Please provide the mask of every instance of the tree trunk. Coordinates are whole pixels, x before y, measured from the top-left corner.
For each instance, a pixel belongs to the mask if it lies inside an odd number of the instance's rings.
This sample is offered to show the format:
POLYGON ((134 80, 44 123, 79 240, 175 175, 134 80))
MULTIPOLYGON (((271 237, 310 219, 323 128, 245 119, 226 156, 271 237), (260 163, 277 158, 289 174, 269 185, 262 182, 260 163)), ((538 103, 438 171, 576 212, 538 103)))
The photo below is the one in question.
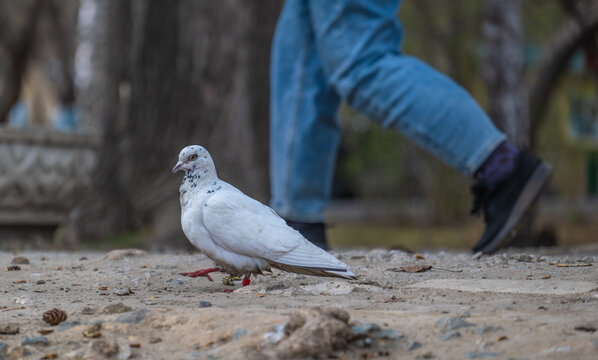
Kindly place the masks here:
POLYGON ((544 119, 552 93, 575 52, 589 41, 595 41, 595 37, 598 30, 598 6, 590 1, 578 2, 576 7, 572 9, 572 2, 562 0, 563 7, 572 17, 563 24, 541 55, 537 70, 530 89, 530 112, 532 137, 533 141, 535 131, 544 119))
MULTIPOLYGON (((181 176, 171 176, 170 171, 181 148, 190 144, 202 144, 213 154, 220 177, 236 185, 251 195, 265 200, 268 193, 268 77, 270 45, 281 1, 253 1, 135 0, 130 3, 129 33, 130 45, 120 53, 109 54, 126 60, 130 87, 121 82, 121 90, 130 88, 130 104, 121 131, 114 121, 118 107, 115 90, 114 67, 108 62, 102 66, 111 76, 103 91, 111 108, 100 114, 90 115, 90 119, 99 120, 105 140, 102 157, 111 165, 101 171, 110 181, 99 185, 106 197, 118 210, 111 210, 115 214, 128 214, 118 220, 125 222, 124 226, 112 226, 112 231, 132 231, 153 226, 162 238, 181 237, 178 204, 178 188, 181 176)), ((116 41, 123 31, 111 34, 110 41, 116 41)))
POLYGON ((506 133, 509 140, 517 146, 524 147, 529 146, 529 126, 527 100, 527 94, 524 81, 523 46, 523 29, 521 15, 521 0, 486 0, 482 32, 485 40, 485 55, 484 78, 487 86, 488 96, 488 112, 491 118, 500 129, 506 133))

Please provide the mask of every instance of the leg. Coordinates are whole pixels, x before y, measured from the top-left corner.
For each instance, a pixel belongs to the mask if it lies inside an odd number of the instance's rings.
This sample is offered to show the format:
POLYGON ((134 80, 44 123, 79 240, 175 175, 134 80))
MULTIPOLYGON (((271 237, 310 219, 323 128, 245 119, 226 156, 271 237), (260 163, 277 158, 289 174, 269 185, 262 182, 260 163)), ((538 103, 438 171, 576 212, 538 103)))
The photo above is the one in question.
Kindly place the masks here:
POLYGON ((330 197, 333 174, 340 137, 338 120, 336 115, 340 100, 334 89, 329 86, 317 53, 307 2, 302 0, 287 0, 278 22, 273 42, 271 66, 271 102, 270 169, 272 189, 271 206, 285 219, 301 222, 320 222, 324 220, 323 211, 330 197))
POLYGON ((197 277, 206 277, 209 281, 213 281, 213 280, 209 275, 209 273, 214 272, 218 272, 222 271, 222 269, 218 267, 212 267, 214 268, 210 268, 199 270, 194 272, 180 273, 180 275, 194 278, 197 277))
POLYGON ((505 140, 505 135, 498 131, 484 112, 469 95, 453 81, 415 58, 403 55, 400 51, 402 36, 400 24, 396 17, 400 0, 371 1, 367 0, 310 0, 309 11, 315 35, 317 50, 328 79, 342 99, 380 124, 399 131, 408 138, 434 154, 454 168, 466 174, 473 174, 498 145, 505 140))
POLYGON ((242 286, 248 286, 250 283, 250 275, 245 275, 245 277, 244 277, 242 282, 242 286))

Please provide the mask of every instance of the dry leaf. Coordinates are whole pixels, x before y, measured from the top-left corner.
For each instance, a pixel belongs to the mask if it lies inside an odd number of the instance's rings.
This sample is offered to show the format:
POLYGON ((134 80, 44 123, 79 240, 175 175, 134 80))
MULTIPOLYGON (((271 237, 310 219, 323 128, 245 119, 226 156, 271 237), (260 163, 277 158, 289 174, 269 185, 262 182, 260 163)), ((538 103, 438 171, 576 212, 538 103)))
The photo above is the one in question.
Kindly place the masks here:
POLYGON ((592 333, 596 332, 598 330, 596 328, 592 326, 587 326, 582 325, 574 327, 574 330, 579 331, 587 332, 592 333))
POLYGON ((140 348, 141 346, 141 344, 137 343, 133 343, 129 344, 129 347, 132 348, 140 348))
POLYGON ((109 290, 109 287, 105 286, 100 286, 98 289, 98 290, 105 291, 109 290))
POLYGON ((22 284, 28 282, 25 280, 17 280, 12 282, 14 283, 12 284, 22 284))
POLYGON ((413 258, 421 260, 422 259, 426 259, 421 255, 416 253, 416 254, 413 255, 413 258))
POLYGON ((497 340, 498 342, 508 340, 508 337, 504 335, 497 338, 497 340))
POLYGON ((551 265, 559 267, 579 267, 592 266, 592 264, 590 263, 570 263, 572 264, 564 263, 558 263, 550 262, 549 265, 551 265))
POLYGON ((100 333, 101 326, 102 325, 98 323, 87 329, 83 330, 83 334, 85 337, 92 338, 96 338, 101 336, 101 331, 100 333))
POLYGON ((49 359, 57 359, 57 354, 55 353, 49 353, 51 354, 46 354, 45 356, 41 358, 42 360, 49 359))
POLYGON ((259 297, 263 297, 266 296, 262 293, 258 293, 257 296, 259 297))
POLYGON ((551 275, 546 275, 541 278, 543 279, 550 279, 551 277, 551 275))
POLYGON ((39 332, 41 335, 46 335, 51 333, 55 330, 51 329, 43 329, 39 330, 39 332))

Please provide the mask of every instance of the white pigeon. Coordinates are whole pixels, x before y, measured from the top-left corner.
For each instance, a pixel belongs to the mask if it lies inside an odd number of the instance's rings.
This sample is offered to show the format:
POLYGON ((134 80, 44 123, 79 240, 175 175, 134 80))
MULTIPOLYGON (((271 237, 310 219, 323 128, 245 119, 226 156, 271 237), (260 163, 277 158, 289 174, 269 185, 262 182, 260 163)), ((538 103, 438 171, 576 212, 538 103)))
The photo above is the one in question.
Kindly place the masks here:
POLYGON ((348 266, 329 253, 314 245, 292 228, 270 208, 251 198, 233 186, 218 178, 213 160, 206 149, 198 145, 184 147, 179 155, 179 160, 172 170, 173 173, 184 169, 185 173, 180 189, 181 219, 182 228, 189 241, 203 253, 216 263, 217 267, 181 274, 192 277, 205 276, 211 281, 210 272, 220 271, 238 276, 244 275, 243 286, 248 285, 251 274, 261 274, 273 267, 286 271, 310 275, 357 279, 348 266))

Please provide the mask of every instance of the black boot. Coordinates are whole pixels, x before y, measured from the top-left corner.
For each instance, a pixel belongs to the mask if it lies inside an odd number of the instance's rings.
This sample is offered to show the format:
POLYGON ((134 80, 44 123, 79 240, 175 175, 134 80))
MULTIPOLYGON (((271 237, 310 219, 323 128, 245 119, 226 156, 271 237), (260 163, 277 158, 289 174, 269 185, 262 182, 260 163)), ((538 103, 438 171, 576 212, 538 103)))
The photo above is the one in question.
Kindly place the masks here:
POLYGON ((486 225, 485 231, 480 239, 473 248, 474 252, 482 252, 488 254, 505 247, 509 246, 518 225, 537 199, 543 188, 548 182, 552 173, 552 166, 546 163, 527 152, 521 151, 518 156, 513 171, 502 179, 490 184, 484 182, 476 184, 471 188, 474 195, 474 205, 471 213, 477 215, 483 212, 486 225))
POLYGON ((328 250, 324 223, 320 222, 314 223, 301 222, 297 222, 289 220, 286 220, 287 224, 288 225, 301 233, 304 237, 315 245, 325 250, 328 250))

